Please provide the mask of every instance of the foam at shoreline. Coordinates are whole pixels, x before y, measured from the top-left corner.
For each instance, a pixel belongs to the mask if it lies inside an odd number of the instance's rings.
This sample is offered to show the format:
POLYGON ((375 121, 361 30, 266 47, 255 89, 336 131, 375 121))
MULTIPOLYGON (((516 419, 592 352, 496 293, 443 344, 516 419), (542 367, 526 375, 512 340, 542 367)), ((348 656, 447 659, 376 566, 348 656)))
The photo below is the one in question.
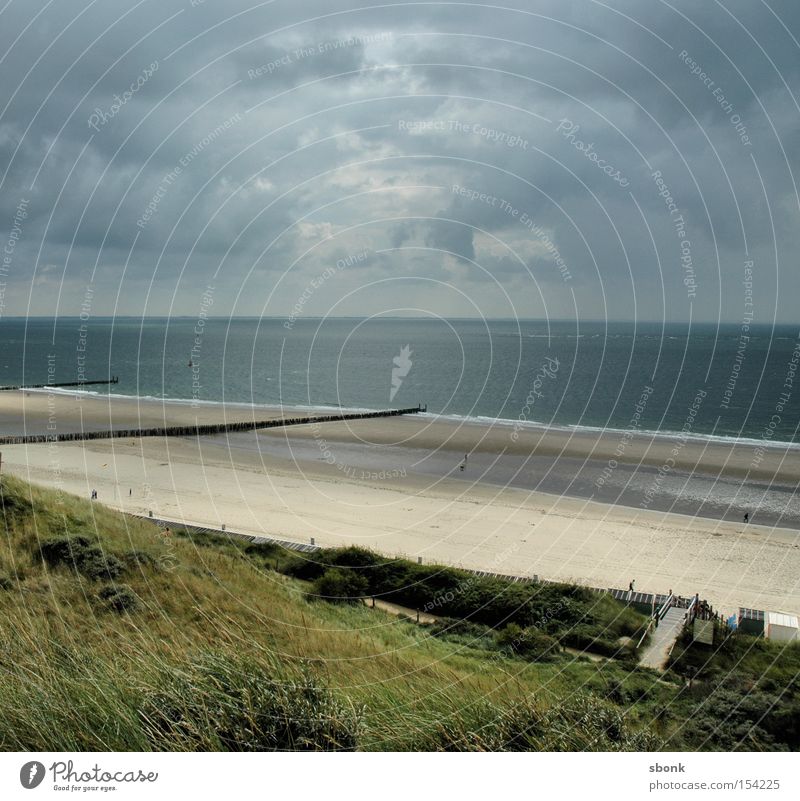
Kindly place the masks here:
MULTIPOLYGON (((556 431, 564 433, 587 433, 617 435, 629 434, 629 429, 583 425, 547 424, 531 420, 522 421, 505 418, 495 418, 483 416, 442 415, 430 413, 419 413, 421 417, 466 424, 474 424, 488 426, 518 427, 530 431, 556 431)), ((638 428, 633 431, 634 436, 642 436, 667 441, 680 437, 697 442, 711 442, 729 445, 752 445, 783 450, 789 449, 800 450, 800 443, 773 439, 761 439, 709 434, 701 432, 685 432, 669 430, 657 431, 649 429, 638 428)))
MULTIPOLYGON (((54 387, 15 391, 42 394, 56 394, 66 396, 82 395, 96 399, 108 398, 129 401, 209 408, 261 409, 272 412, 338 411, 344 413, 366 413, 380 410, 368 407, 354 407, 325 404, 284 404, 250 403, 239 401, 219 401, 123 394, 54 387)), ((522 420, 476 415, 443 414, 432 412, 421 412, 418 416, 428 420, 489 427, 519 428, 532 432, 553 432, 621 436, 629 434, 630 429, 573 424, 549 424, 532 420, 522 420)), ((633 437, 641 436, 662 441, 671 441, 678 437, 697 443, 709 442, 731 446, 750 446, 778 450, 800 450, 800 442, 720 435, 702 432, 683 432, 675 430, 657 430, 638 428, 633 431, 633 437)))

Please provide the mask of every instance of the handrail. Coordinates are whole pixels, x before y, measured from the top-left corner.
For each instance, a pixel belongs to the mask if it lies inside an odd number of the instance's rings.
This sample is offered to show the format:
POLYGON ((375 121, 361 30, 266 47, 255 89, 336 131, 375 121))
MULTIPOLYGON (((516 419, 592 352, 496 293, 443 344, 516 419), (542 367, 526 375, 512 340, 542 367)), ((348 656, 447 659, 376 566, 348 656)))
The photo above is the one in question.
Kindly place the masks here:
POLYGON ((661 620, 665 616, 667 611, 672 607, 675 596, 671 593, 660 609, 658 611, 655 616, 656 620, 661 620))
POLYGON ((685 618, 687 622, 693 621, 696 614, 695 608, 699 602, 699 596, 695 595, 692 599, 691 603, 687 609, 685 618))
POLYGON ((647 635, 650 631, 652 626, 655 621, 655 617, 651 617, 651 618, 647 625, 636 646, 636 651, 641 647, 642 643, 647 635))
POLYGON ((657 626, 658 622, 665 616, 667 611, 672 606, 675 596, 671 593, 659 609, 654 611, 649 622, 640 638, 640 639, 636 646, 637 651, 647 635, 653 627, 657 626))

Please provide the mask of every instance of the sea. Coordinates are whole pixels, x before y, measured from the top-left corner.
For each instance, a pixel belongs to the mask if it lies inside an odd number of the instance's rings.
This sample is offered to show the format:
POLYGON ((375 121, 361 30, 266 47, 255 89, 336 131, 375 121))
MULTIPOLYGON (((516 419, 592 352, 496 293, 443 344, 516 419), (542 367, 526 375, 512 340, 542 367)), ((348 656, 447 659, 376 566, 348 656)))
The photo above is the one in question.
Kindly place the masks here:
POLYGON ((380 409, 425 406, 428 413, 457 419, 504 420, 507 424, 650 431, 663 434, 797 444, 800 421, 800 326, 777 326, 515 320, 414 319, 381 317, 355 318, 118 318, 113 317, 0 319, 0 386, 103 380, 117 375, 116 385, 83 387, 84 392, 182 400, 197 404, 228 402, 270 406, 380 409))

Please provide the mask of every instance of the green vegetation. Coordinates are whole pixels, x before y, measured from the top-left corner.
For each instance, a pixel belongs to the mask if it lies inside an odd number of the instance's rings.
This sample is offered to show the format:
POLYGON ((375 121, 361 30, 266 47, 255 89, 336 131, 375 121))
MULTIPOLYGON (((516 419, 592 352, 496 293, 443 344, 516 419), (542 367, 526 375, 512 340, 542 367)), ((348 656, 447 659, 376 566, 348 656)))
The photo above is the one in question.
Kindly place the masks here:
POLYGON ((797 740, 796 663, 771 652, 747 650, 747 670, 763 670, 755 656, 771 664, 764 678, 754 682, 756 702, 777 698, 770 720, 754 722, 749 708, 734 726, 751 725, 751 738, 708 736, 706 721, 725 727, 717 711, 697 722, 698 693, 713 693, 744 658, 737 652, 722 651, 699 669, 690 690, 679 671, 698 655, 695 646, 684 646, 665 678, 634 665, 626 639, 640 631, 644 618, 609 597, 568 585, 514 583, 478 578, 466 572, 387 559, 356 548, 301 555, 272 546, 180 531, 166 536, 156 525, 122 516, 98 504, 42 490, 4 476, 0 489, 3 535, 0 544, 0 749, 13 750, 420 750, 620 750, 740 747, 786 748, 797 740), (437 617, 435 624, 423 626, 358 601, 370 596, 437 617))
POLYGON ((70 567, 90 580, 112 580, 121 576, 125 570, 125 566, 114 554, 104 551, 99 540, 92 542, 87 536, 66 536, 45 540, 40 543, 39 551, 43 560, 51 567, 63 565, 70 567))
MULTIPOLYGON (((498 632, 499 644, 517 654, 533 656, 558 651, 558 644, 610 656, 631 656, 631 642, 639 639, 647 624, 645 617, 608 596, 574 585, 537 582, 519 582, 477 576, 466 571, 434 565, 421 565, 400 559, 390 559, 361 548, 326 549, 284 561, 279 569, 293 577, 312 582, 311 597, 337 601, 350 601, 373 597, 430 614, 469 622, 498 632)), ((262 545, 261 558, 270 560, 262 545)))
POLYGON ((800 746, 800 643, 781 643, 739 633, 728 633, 718 628, 715 647, 692 645, 689 633, 684 634, 675 646, 669 668, 684 679, 691 679, 692 687, 686 691, 701 713, 695 717, 686 736, 699 748, 718 750, 798 750, 800 746))

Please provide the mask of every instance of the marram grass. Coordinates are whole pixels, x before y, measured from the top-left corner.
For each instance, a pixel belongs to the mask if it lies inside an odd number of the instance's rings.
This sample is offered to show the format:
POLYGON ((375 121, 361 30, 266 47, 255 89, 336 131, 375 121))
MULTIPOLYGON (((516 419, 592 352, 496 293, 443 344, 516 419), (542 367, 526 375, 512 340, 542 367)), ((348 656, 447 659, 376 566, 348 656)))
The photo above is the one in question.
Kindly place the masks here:
MULTIPOLYGON (((291 576, 292 555, 247 553, 245 546, 227 539, 164 535, 155 525, 129 518, 100 505, 3 477, 0 489, 3 535, 0 539, 0 747, 4 750, 454 750, 627 750, 692 748, 694 741, 685 721, 696 705, 677 672, 663 678, 635 667, 631 660, 591 659, 560 651, 541 660, 507 646, 515 629, 444 621, 429 629, 359 604, 335 604, 313 599, 313 584, 291 576)), ((594 627, 636 623, 604 601, 596 608, 594 627)), ((785 746, 761 726, 757 733, 760 747, 785 746)))

